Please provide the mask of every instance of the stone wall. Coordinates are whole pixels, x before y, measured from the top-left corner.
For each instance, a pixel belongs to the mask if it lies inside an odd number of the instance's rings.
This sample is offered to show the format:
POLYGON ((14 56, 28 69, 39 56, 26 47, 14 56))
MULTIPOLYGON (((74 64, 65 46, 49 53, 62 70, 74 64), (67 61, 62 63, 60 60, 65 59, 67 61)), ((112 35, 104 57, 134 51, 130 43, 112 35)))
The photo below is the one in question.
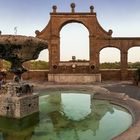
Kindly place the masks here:
POLYGON ((113 69, 115 70, 103 69, 101 70, 100 71, 100 72, 102 76, 102 81, 109 80, 121 80, 121 70, 113 69))
MULTIPOLYGON (((102 81, 111 80, 123 80, 121 77, 121 70, 117 69, 111 69, 113 70, 106 69, 102 70, 104 69, 100 70, 100 72, 102 76, 102 81)), ((128 70, 127 71, 127 76, 126 80, 133 80, 133 77, 135 69, 130 69, 128 70)))
MULTIPOLYGON (((36 80, 34 81, 38 80, 42 80, 47 81, 48 79, 48 75, 49 71, 41 70, 43 71, 37 70, 35 71, 29 71, 24 74, 23 75, 23 79, 26 80, 36 80)), ((114 70, 103 69, 105 70, 100 70, 99 73, 101 73, 102 81, 111 80, 122 80, 121 77, 121 70, 113 69, 114 70)), ((133 76, 134 70, 128 70, 127 73, 127 80, 133 80, 133 76)), ((10 73, 7 74, 7 79, 12 79, 13 77, 14 76, 10 73)))
MULTIPOLYGON (((41 70, 34 70, 32 71, 33 70, 29 71, 23 74, 23 79, 26 80, 36 80, 34 81, 39 80, 48 80, 48 75, 49 71, 45 70, 47 71, 43 70, 45 71, 41 70)), ((14 75, 13 74, 8 72, 7 75, 7 79, 9 80, 13 79, 14 75)))
POLYGON ((88 61, 82 62, 70 61, 72 62, 63 62, 59 63, 58 67, 57 65, 54 66, 51 72, 51 73, 56 74, 93 74, 97 73, 96 70, 95 66, 94 65, 90 65, 90 63, 88 61))
POLYGON ((52 80, 52 82, 65 83, 85 83, 83 84, 87 83, 100 82, 101 82, 101 74, 48 74, 48 79, 51 83, 52 80))

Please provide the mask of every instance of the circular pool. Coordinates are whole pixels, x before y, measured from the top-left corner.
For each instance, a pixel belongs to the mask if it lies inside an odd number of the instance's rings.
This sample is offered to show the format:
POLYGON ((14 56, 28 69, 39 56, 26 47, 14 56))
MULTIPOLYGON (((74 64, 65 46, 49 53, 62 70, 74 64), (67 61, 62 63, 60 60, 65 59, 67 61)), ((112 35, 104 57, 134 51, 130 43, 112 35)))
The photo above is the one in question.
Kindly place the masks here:
POLYGON ((40 111, 38 115, 34 115, 30 118, 25 118, 21 120, 15 125, 14 119, 10 121, 7 119, 0 119, 0 124, 3 124, 0 135, 0 140, 4 140, 9 137, 14 140, 22 140, 26 138, 26 140, 94 140, 109 140, 117 136, 126 130, 131 126, 133 121, 132 117, 129 112, 125 109, 121 107, 111 103, 106 100, 98 100, 93 98, 95 94, 89 93, 70 91, 54 91, 52 92, 42 93, 40 97, 39 102, 40 111), (37 123, 30 123, 35 122, 37 123))

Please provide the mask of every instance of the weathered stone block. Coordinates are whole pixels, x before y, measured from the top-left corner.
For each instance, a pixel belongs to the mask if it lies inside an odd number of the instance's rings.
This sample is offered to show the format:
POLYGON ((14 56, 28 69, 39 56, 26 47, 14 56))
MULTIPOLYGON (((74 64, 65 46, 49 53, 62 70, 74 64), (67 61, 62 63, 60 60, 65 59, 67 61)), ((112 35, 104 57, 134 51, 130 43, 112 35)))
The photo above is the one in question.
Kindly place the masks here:
POLYGON ((30 115, 36 112, 39 112, 39 99, 38 95, 36 95, 30 94, 32 95, 27 95, 19 97, 13 96, 13 97, 6 95, 1 95, 0 98, 0 116, 3 116, 13 118, 22 118, 26 116, 30 115))

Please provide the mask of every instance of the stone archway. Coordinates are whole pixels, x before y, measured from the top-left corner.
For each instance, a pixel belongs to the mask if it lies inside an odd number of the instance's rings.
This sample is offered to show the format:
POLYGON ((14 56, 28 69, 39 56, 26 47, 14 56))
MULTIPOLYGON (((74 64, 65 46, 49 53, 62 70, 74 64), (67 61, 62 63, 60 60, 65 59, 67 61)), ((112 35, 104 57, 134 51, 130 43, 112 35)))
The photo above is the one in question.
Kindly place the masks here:
MULTIPOLYGON (((36 32, 37 37, 48 40, 49 45, 49 51, 50 57, 49 55, 50 65, 50 73, 54 73, 56 72, 55 68, 58 67, 59 67, 60 59, 60 31, 64 25, 68 24, 69 23, 75 22, 83 24, 88 30, 89 32, 89 49, 90 53, 89 60, 89 65, 94 65, 96 68, 98 61, 96 61, 96 58, 98 54, 96 54, 96 40, 99 38, 110 38, 112 33, 111 31, 107 32, 100 26, 96 17, 96 13, 94 12, 94 8, 92 5, 90 8, 90 12, 88 13, 76 13, 75 10, 75 4, 71 4, 71 12, 65 13, 63 13, 57 12, 57 7, 55 6, 53 6, 53 12, 49 14, 51 15, 50 20, 47 26, 41 32, 37 31, 36 32)), ((56 71, 59 72, 63 73, 63 70, 56 71)), ((98 69, 97 67, 96 71, 98 69)))
POLYGON ((135 38, 133 37, 112 37, 112 30, 106 31, 102 28, 97 19, 96 14, 94 11, 94 7, 90 5, 90 12, 83 13, 75 11, 75 5, 73 2, 71 5, 71 12, 57 12, 57 6, 53 6, 53 12, 50 13, 50 20, 48 24, 41 32, 37 31, 36 32, 36 37, 43 39, 48 41, 49 47, 48 46, 49 52, 49 60, 50 70, 49 70, 51 74, 68 73, 74 73, 74 72, 78 73, 95 74, 99 73, 99 53, 101 49, 105 46, 118 46, 116 47, 120 50, 121 56, 120 62, 121 64, 121 69, 119 74, 121 78, 120 79, 124 80, 128 79, 127 61, 127 50, 132 46, 139 46, 140 44, 140 37, 135 38), (80 70, 76 71, 72 71, 72 64, 62 66, 60 62, 60 31, 63 26, 67 24, 73 22, 77 22, 83 24, 89 31, 89 48, 90 54, 89 59, 89 63, 82 63, 79 68, 80 70))

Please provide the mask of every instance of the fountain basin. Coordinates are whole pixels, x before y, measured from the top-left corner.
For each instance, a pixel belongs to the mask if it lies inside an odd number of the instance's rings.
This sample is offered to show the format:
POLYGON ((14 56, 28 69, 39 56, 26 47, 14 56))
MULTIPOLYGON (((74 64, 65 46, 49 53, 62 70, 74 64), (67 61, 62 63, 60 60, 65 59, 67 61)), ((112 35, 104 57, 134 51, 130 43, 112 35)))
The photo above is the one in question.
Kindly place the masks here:
MULTIPOLYGON (((26 130, 22 129, 22 132, 29 135, 29 131, 30 132, 31 138, 26 139, 29 140, 34 140, 39 139, 37 140, 49 139, 58 140, 58 138, 62 140, 68 139, 69 140, 78 140, 76 139, 85 140, 89 140, 96 139, 94 140, 102 139, 106 140, 111 139, 124 131, 130 127, 133 121, 132 117, 129 112, 125 109, 119 106, 113 104, 106 100, 98 100, 93 98, 94 94, 90 92, 84 92, 70 91, 66 91, 62 90, 64 91, 53 91, 42 93, 41 94, 39 104, 39 111, 40 109, 39 118, 39 123, 36 124, 32 126, 26 127, 26 130), (120 121, 124 122, 117 125, 119 121, 120 121), (33 128, 35 129, 30 129, 33 128)), ((17 132, 15 136, 10 136, 14 139, 19 136, 17 132)), ((12 134, 7 131, 5 133, 8 135, 12 134)), ((22 139, 21 133, 19 131, 20 138, 22 139)), ((26 125, 27 122, 24 121, 24 125, 26 125)), ((23 126, 22 122, 20 125, 23 126)), ((25 137, 27 136, 23 135, 25 139, 25 137)))
MULTIPOLYGON (((81 140, 85 139, 89 140, 94 138, 95 140, 102 139, 102 135, 104 140, 112 139, 115 140, 129 140, 127 139, 135 140, 140 137, 138 126, 140 125, 139 119, 140 113, 139 111, 140 107, 140 103, 135 100, 130 98, 124 94, 120 93, 111 93, 105 89, 97 86, 79 85, 49 85, 43 89, 45 90, 40 90, 39 95, 40 95, 39 104, 39 115, 38 117, 39 121, 37 124, 29 126, 25 129, 22 128, 22 136, 21 131, 17 132, 13 136, 11 132, 16 129, 9 130, 5 129, 1 129, 1 139, 4 133, 4 137, 9 136, 14 139, 21 138, 29 138, 26 140, 34 140, 38 139, 40 140, 47 139, 51 139, 55 140, 60 139, 76 140, 78 138, 81 140), (97 136, 99 129, 101 131, 101 135, 97 136)), ((24 121, 25 126, 28 121, 24 121)), ((22 121, 21 121, 20 125, 23 126, 22 121)))
POLYGON ((113 104, 115 104, 121 106, 127 110, 131 115, 133 119, 132 125, 126 130, 115 137, 111 139, 115 140, 129 140, 127 139, 136 140, 140 138, 139 128, 140 130, 140 102, 134 99, 129 97, 123 93, 116 93, 110 92, 106 89, 96 85, 62 85, 55 85, 54 87, 51 85, 46 86, 48 87, 42 88, 40 89, 43 91, 52 91, 73 90, 71 89, 76 90, 84 92, 94 93, 94 98, 96 99, 107 100, 113 104))

